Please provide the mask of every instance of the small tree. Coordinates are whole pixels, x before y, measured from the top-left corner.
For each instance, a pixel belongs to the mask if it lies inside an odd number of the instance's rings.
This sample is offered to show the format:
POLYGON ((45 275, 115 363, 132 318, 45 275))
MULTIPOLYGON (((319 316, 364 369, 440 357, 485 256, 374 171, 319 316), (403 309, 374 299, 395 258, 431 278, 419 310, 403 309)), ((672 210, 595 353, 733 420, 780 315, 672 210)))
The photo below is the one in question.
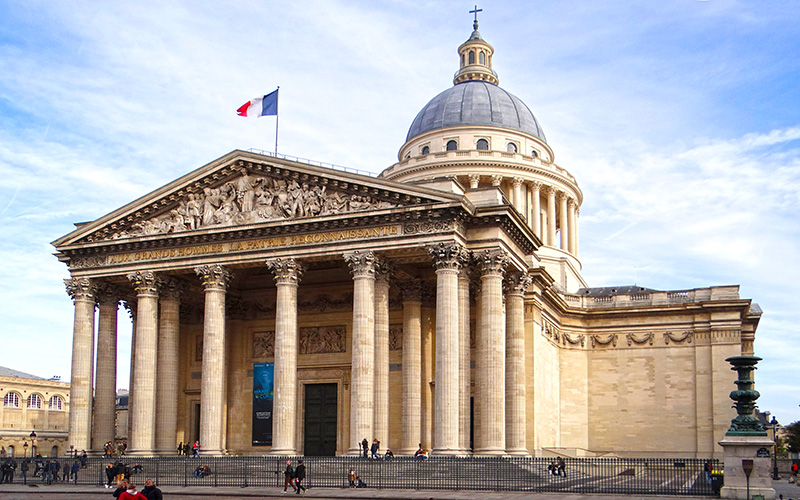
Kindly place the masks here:
POLYGON ((800 420, 785 427, 787 435, 787 444, 790 452, 800 452, 800 420))

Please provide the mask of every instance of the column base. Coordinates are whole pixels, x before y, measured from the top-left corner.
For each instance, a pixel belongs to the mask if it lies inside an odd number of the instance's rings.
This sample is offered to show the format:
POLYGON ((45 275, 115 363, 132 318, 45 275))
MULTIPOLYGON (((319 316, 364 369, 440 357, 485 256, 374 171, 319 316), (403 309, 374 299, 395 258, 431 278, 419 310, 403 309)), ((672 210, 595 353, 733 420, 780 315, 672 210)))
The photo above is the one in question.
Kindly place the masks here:
POLYGON ((297 450, 293 449, 277 449, 273 448, 267 453, 268 455, 291 456, 299 456, 297 450))
POLYGON ((506 455, 506 450, 502 448, 484 448, 482 449, 478 449, 473 452, 473 455, 478 456, 502 456, 506 455))
POLYGON ((517 457, 530 457, 531 455, 527 450, 523 449, 509 449, 505 451, 507 455, 517 457))
POLYGON ((456 448, 441 448, 439 449, 435 448, 431 451, 433 455, 458 456, 463 455, 463 450, 456 448))
POLYGON ((146 457, 155 456, 158 454, 152 450, 134 450, 126 449, 125 452, 125 456, 133 456, 146 457))

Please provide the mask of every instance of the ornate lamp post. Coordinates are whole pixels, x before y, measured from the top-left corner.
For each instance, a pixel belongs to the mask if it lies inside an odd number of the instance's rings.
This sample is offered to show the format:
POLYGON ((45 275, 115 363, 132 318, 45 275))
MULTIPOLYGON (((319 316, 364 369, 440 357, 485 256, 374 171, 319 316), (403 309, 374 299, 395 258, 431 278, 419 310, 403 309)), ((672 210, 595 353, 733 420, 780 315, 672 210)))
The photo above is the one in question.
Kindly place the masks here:
POLYGON ((23 458, 26 458, 27 456, 28 445, 27 441, 23 441, 23 447, 24 451, 23 458))
POLYGON ((37 436, 35 432, 36 431, 32 431, 29 436, 31 441, 31 457, 33 457, 36 448, 35 445, 35 440, 37 436))
POLYGON ((769 426, 772 430, 774 444, 773 459, 773 479, 776 480, 780 479, 779 474, 777 460, 778 446, 777 442, 776 435, 777 428, 779 424, 775 417, 773 416, 769 426))

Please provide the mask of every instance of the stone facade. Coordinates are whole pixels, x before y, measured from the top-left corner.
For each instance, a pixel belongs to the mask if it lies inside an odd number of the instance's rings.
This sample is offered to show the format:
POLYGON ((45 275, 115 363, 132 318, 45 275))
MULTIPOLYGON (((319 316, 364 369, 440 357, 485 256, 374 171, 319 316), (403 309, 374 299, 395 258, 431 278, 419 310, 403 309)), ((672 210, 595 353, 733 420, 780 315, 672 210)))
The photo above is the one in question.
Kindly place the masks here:
MULTIPOLYGON (((134 325, 128 450, 134 454, 172 453, 175 443, 198 440, 209 454, 315 454, 309 447, 328 443, 324 453, 358 453, 361 440, 380 439, 382 448, 410 454, 420 445, 438 454, 539 455, 557 451, 565 455, 715 456, 732 415, 726 395, 735 379, 723 359, 750 352, 761 311, 732 286, 666 292, 635 287, 600 289, 587 287, 580 273, 578 219, 583 196, 574 177, 556 163, 542 132, 482 123, 464 123, 421 131, 400 147, 399 161, 376 178, 311 165, 274 155, 234 151, 55 241, 59 259, 69 267, 68 289, 75 301, 72 401, 81 402, 70 415, 70 441, 98 451, 111 429, 112 384, 99 384, 117 376, 107 358, 115 355, 116 327, 107 316, 119 301, 129 307, 134 325), (254 444, 254 363, 274 362, 272 410, 272 446, 254 444), (95 325, 98 333, 96 366, 91 365, 95 325), (94 379, 94 412, 87 411, 94 379)), ((476 32, 458 51, 463 57, 457 83, 497 84, 490 67, 492 49, 476 32), (467 64, 475 50, 489 66, 467 64)))

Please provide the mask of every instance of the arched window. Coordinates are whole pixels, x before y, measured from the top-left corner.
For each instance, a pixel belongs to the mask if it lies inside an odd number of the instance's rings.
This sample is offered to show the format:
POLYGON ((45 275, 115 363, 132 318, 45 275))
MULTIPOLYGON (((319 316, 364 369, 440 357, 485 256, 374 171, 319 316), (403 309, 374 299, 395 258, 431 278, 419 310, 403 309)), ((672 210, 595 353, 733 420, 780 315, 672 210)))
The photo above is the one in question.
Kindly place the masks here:
POLYGON ((538 152, 536 150, 532 150, 531 155, 533 157, 538 157, 538 152))
POLYGON ((463 53, 461 55, 461 66, 462 68, 465 64, 465 57, 463 53))
POLYGON ((479 62, 481 65, 485 65, 485 54, 482 50, 479 54, 479 62))
POLYGON ((49 401, 49 409, 51 410, 55 410, 59 411, 63 410, 63 399, 59 396, 52 396, 49 401))
POLYGON ((430 153, 430 149, 428 145, 422 147, 421 154, 426 155, 430 153))
POLYGON ((446 150, 449 151, 454 151, 458 149, 458 146, 457 141, 453 140, 449 140, 446 145, 446 150))
POLYGON ((488 150, 489 148, 488 141, 484 139, 480 139, 477 141, 476 148, 479 150, 488 150))
POLYGON ((15 447, 13 445, 9 445, 7 449, 7 456, 12 457, 16 457, 15 447))
POLYGON ((32 409, 42 409, 42 399, 40 395, 36 394, 31 394, 27 399, 27 408, 32 409))
POLYGON ((58 446, 53 446, 51 450, 51 457, 58 457, 58 446))
POLYGON ((474 64, 475 62, 475 53, 474 51, 470 51, 469 54, 469 64, 474 64))
POLYGON ((515 143, 511 142, 510 141, 507 145, 507 152, 513 153, 517 153, 517 147, 515 143))
POLYGON ((13 392, 10 392, 5 395, 4 400, 4 407, 9 408, 19 408, 20 404, 20 398, 18 394, 13 392))

